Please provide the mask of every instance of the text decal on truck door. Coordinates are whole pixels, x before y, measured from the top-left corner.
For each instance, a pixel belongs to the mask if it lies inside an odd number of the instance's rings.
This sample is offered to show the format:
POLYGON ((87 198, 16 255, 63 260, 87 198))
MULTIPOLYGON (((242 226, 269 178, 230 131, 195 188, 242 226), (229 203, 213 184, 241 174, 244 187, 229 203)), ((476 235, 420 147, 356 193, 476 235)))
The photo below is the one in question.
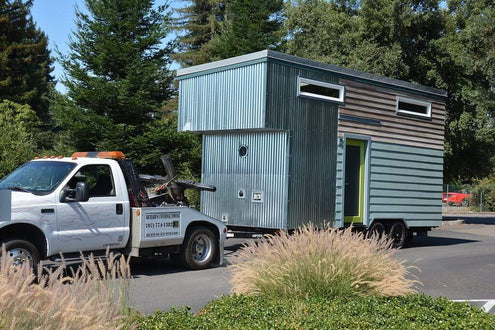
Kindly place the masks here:
POLYGON ((149 213, 145 214, 144 225, 143 238, 149 238, 170 237, 179 236, 180 230, 180 212, 162 212, 158 213, 149 213))

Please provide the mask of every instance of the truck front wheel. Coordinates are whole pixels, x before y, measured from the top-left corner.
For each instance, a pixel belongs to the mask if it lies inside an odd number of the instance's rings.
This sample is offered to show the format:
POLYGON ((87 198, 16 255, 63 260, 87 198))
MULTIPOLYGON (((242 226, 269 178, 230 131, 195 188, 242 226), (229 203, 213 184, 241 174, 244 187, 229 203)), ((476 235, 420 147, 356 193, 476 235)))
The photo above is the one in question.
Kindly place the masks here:
POLYGON ((6 257, 11 261, 14 266, 17 266, 25 263, 29 263, 29 264, 35 271, 40 261, 40 254, 37 248, 31 243, 27 241, 20 239, 12 239, 1 242, 2 245, 5 244, 6 257))
POLYGON ((187 267, 194 270, 206 269, 210 266, 217 252, 217 246, 214 233, 210 229, 203 227, 196 227, 187 233, 181 249, 180 259, 182 264, 187 267))

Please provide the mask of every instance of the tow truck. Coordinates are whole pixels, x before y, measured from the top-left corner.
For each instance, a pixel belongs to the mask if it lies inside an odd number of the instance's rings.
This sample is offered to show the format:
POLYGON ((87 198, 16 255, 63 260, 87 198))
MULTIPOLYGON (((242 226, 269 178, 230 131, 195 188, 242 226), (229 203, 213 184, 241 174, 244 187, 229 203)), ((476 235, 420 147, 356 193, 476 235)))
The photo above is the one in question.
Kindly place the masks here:
POLYGON ((189 207, 183 192, 186 188, 214 191, 215 187, 191 181, 177 179, 174 168, 168 157, 161 157, 167 172, 166 176, 147 176, 138 174, 131 160, 119 151, 107 152, 76 152, 70 157, 53 156, 34 159, 19 167, 0 181, 0 244, 5 244, 5 249, 14 264, 28 262, 35 267, 42 260, 89 253, 98 253, 109 249, 133 257, 147 257, 159 255, 168 255, 189 269, 204 269, 223 262, 223 248, 227 230, 222 222, 189 207), (154 194, 148 194, 144 186, 145 182, 162 183, 154 194))

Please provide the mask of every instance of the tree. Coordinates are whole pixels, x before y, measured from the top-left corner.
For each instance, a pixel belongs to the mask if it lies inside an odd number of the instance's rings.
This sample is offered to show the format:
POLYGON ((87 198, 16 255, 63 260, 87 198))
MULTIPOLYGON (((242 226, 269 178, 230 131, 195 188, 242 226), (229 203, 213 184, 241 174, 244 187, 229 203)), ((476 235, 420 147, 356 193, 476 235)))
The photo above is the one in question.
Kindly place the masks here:
POLYGON ((440 45, 450 59, 442 72, 449 90, 449 111, 447 119, 446 132, 447 139, 446 150, 446 176, 455 179, 462 181, 472 178, 484 178, 495 170, 495 49, 494 45, 495 35, 495 6, 491 1, 478 1, 449 1, 449 8, 450 17, 449 24, 450 31, 446 37, 442 39, 440 45))
POLYGON ((68 142, 80 150, 120 149, 126 151, 131 140, 142 132, 165 101, 171 97, 173 92, 171 84, 173 77, 168 68, 172 46, 163 44, 165 38, 170 30, 168 26, 170 13, 166 6, 154 7, 154 0, 85 0, 87 13, 76 8, 76 30, 70 40, 70 53, 61 60, 66 76, 61 80, 68 89, 67 98, 54 96, 53 116, 58 127, 63 130, 68 142))
POLYGON ((180 16, 176 23, 176 29, 181 32, 178 38, 178 45, 179 53, 174 56, 184 66, 195 65, 257 51, 269 48, 274 49, 280 48, 283 36, 282 27, 283 22, 282 18, 283 0, 272 1, 266 0, 232 0, 228 1, 214 0, 191 0, 190 5, 178 10, 180 16))
POLYGON ((341 66, 422 84, 428 86, 444 89, 448 91, 444 175, 446 183, 452 180, 467 182, 486 176, 495 165, 494 84, 495 57, 493 44, 495 20, 494 6, 489 0, 453 0, 448 2, 448 8, 442 9, 438 0, 372 0, 350 1, 296 0, 289 3, 286 10, 287 48, 289 53, 341 66))
POLYGON ((32 0, 1 0, 0 5, 0 100, 7 99, 20 104, 29 104, 43 121, 48 120, 48 106, 46 98, 50 85, 53 79, 50 74, 52 70, 52 62, 48 48, 48 40, 44 33, 36 27, 30 15, 30 9, 32 5, 32 0))
POLYGON ((219 30, 212 40, 213 44, 215 59, 222 59, 245 54, 269 48, 274 49, 278 48, 281 44, 283 34, 281 29, 282 25, 282 19, 281 15, 283 7, 283 0, 231 0, 225 3, 225 12, 223 16, 224 21, 219 30))
POLYGON ((189 5, 177 10, 179 17, 175 21, 175 28, 180 34, 178 37, 178 52, 173 56, 183 67, 201 64, 211 61, 213 54, 212 44, 210 43, 218 28, 219 22, 217 21, 218 17, 221 13, 218 0, 191 0, 189 5))
POLYGON ((0 127, 3 127, 0 131, 0 178, 9 173, 18 166, 33 157, 35 153, 36 144, 34 138, 34 134, 38 131, 39 121, 35 111, 31 109, 29 105, 22 105, 6 100, 0 101, 0 127))

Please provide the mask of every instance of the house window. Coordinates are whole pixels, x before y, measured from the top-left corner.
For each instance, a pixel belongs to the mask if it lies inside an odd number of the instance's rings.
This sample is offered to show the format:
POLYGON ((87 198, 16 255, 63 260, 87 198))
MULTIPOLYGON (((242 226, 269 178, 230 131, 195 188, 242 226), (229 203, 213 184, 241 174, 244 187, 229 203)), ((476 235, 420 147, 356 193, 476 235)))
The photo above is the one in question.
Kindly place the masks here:
POLYGON ((303 78, 299 77, 298 86, 298 96, 322 99, 325 100, 339 102, 344 102, 344 86, 303 78))
POLYGON ((397 114, 403 114, 407 115, 423 117, 427 118, 431 118, 431 103, 397 96, 396 109, 397 114))

